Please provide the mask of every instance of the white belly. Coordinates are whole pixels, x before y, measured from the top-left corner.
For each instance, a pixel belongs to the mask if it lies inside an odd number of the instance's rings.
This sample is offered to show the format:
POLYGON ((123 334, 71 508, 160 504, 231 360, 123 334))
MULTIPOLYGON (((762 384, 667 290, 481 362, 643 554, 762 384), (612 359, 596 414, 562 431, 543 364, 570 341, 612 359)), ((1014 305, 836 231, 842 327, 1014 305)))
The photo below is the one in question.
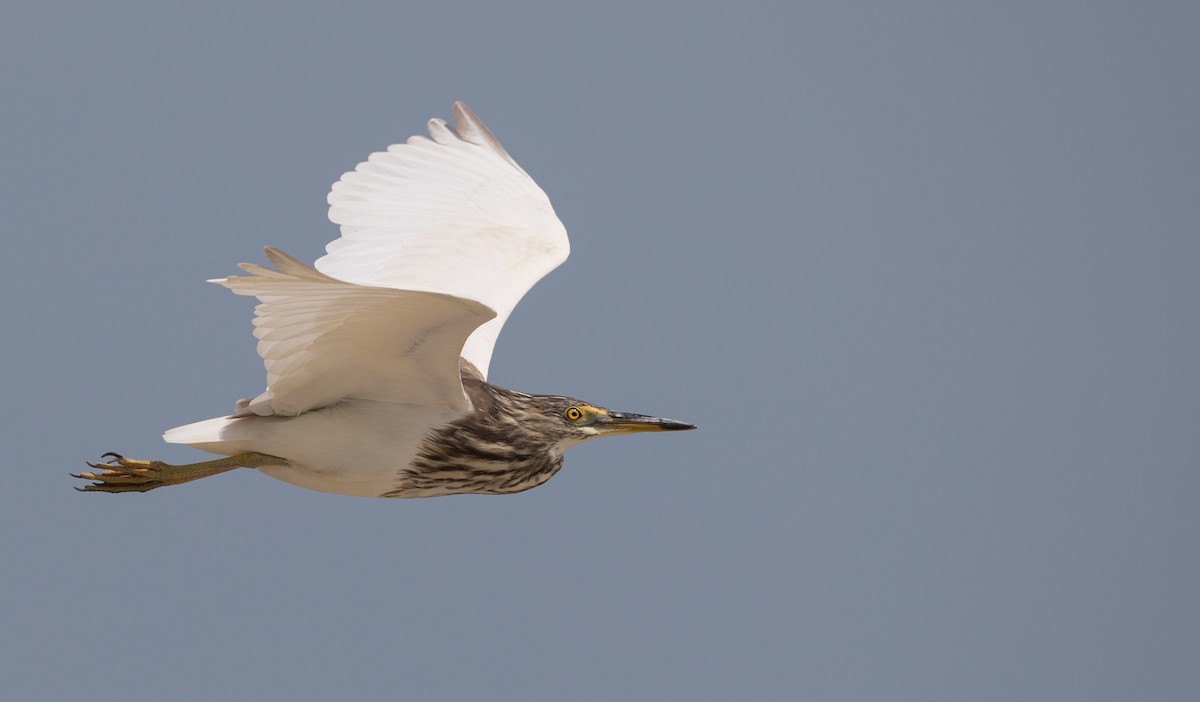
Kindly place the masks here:
POLYGON ((231 445, 224 450, 211 445, 200 447, 225 453, 248 450, 288 459, 289 466, 260 466, 261 472, 280 480, 313 490, 356 496, 380 496, 395 489, 429 431, 444 425, 459 417, 446 408, 355 400, 295 417, 249 417, 230 421, 221 431, 221 439, 231 445))

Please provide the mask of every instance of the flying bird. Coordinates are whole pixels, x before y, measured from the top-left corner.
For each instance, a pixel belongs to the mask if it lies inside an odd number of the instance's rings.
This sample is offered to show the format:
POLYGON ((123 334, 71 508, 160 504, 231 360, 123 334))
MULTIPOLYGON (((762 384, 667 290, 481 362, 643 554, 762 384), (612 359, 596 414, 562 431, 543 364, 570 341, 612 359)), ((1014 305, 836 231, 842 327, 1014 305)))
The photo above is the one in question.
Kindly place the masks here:
POLYGON ((615 411, 566 396, 525 394, 486 382, 494 345, 505 321, 527 290, 569 256, 568 236, 546 195, 467 106, 454 104, 454 129, 438 118, 428 122, 429 137, 418 136, 374 154, 334 184, 328 197, 329 217, 342 232, 313 267, 269 246, 264 252, 274 268, 240 263, 245 274, 212 280, 237 294, 258 298, 253 330, 267 371, 267 389, 255 398, 239 401, 234 414, 177 427, 164 433, 165 442, 186 444, 224 457, 186 465, 131 459, 111 452, 76 477, 94 482, 76 489, 111 493, 140 492, 191 481, 244 467, 305 488, 354 496, 405 498, 471 493, 512 494, 540 485, 559 472, 567 449, 588 439, 637 432, 694 429, 694 425, 662 418, 615 411))

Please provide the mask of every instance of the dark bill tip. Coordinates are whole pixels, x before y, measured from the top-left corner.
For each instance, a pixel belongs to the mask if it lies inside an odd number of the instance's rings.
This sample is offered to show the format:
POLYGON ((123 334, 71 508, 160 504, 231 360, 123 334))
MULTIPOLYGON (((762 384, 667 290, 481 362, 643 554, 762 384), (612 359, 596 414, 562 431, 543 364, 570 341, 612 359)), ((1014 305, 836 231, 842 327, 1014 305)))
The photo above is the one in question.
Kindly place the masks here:
POLYGON ((607 425, 613 432, 667 431, 688 430, 698 428, 694 425, 665 418, 619 412, 610 412, 607 416, 600 420, 602 424, 607 425))

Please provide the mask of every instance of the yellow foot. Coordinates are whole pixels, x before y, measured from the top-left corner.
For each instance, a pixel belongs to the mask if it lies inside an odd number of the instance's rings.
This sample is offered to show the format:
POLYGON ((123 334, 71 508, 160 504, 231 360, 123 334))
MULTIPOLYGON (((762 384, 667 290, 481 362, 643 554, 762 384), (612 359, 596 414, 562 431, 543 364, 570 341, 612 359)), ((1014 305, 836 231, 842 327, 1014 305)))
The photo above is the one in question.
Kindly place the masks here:
POLYGON ((145 461, 126 458, 118 454, 110 452, 104 454, 102 458, 113 458, 111 463, 88 463, 89 467, 102 472, 86 472, 71 475, 76 478, 97 481, 93 484, 74 488, 81 491, 126 492, 144 492, 168 484, 162 479, 167 465, 159 461, 145 461))
POLYGON ((70 475, 77 478, 96 482, 76 489, 82 491, 94 491, 114 493, 129 492, 145 492, 162 486, 179 484, 222 473, 241 467, 258 467, 262 465, 287 465, 286 459, 249 452, 215 460, 185 465, 172 465, 159 461, 146 461, 126 458, 118 454, 110 452, 104 454, 101 458, 111 458, 112 462, 87 465, 100 472, 86 472, 70 475))

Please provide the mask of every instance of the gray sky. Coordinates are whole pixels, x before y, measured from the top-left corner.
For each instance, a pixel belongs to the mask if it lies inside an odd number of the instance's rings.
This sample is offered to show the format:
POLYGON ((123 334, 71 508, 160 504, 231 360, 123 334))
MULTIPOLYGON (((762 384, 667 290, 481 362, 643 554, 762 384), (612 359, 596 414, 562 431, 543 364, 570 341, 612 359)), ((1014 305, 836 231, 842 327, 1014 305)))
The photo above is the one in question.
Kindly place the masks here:
POLYGON ((483 2, 365 4, 296 12, 279 5, 6 7, 0 30, 4 107, 0 168, 8 247, 3 265, 7 481, 0 505, 0 677, 10 699, 819 700, 1120 700, 1200 698, 1200 576, 1195 547, 1200 530, 1200 332, 1200 170, 1199 11, 1194 3, 780 3, 760 8, 483 2), (491 366, 494 383, 696 422, 699 432, 605 440, 574 449, 557 478, 521 496, 395 501, 348 498, 301 490, 248 470, 142 495, 77 495, 65 474, 107 450, 183 463, 204 454, 159 442, 161 429, 224 413, 265 381, 250 332, 251 303, 201 281, 228 274, 268 243, 310 261, 337 232, 325 219, 327 186, 369 153, 420 131, 457 98, 469 103, 549 194, 572 236, 573 258, 534 289, 508 323, 491 366))

